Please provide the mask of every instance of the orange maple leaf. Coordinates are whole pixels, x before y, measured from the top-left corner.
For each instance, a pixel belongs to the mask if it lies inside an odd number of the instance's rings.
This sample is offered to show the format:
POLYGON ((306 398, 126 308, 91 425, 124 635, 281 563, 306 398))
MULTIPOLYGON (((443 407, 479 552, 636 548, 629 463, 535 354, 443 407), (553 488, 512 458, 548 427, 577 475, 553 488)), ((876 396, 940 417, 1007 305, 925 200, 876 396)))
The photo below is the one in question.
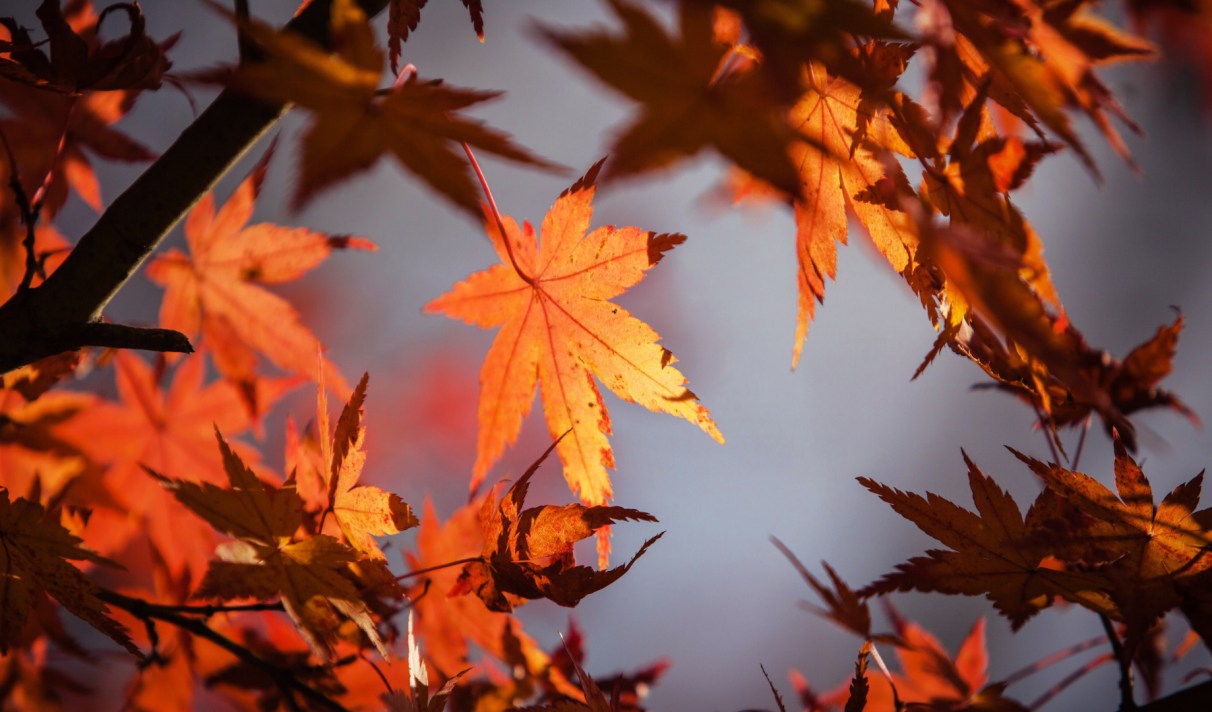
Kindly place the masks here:
POLYGON ((639 281, 668 249, 686 240, 683 235, 646 232, 634 227, 600 227, 587 234, 600 162, 558 198, 541 225, 542 242, 528 222, 520 228, 512 218, 488 222, 487 231, 502 263, 473 275, 424 307, 427 313, 440 312, 482 327, 501 327, 481 370, 480 430, 471 487, 474 491, 507 445, 515 442, 523 419, 531 405, 537 380, 548 426, 553 439, 568 431, 557 446, 568 484, 586 505, 605 504, 613 496, 607 468, 615 466, 609 443, 610 422, 592 373, 620 398, 692 421, 719 442, 724 442, 707 410, 685 386, 686 378, 673 366, 674 356, 657 343, 659 336, 651 327, 608 301, 639 281))
POLYGON ((991 13, 989 7, 960 0, 942 0, 953 29, 945 32, 955 38, 939 43, 937 50, 973 87, 990 73, 994 84, 989 95, 1034 128, 1041 122, 1072 147, 1089 169, 1097 175, 1095 163, 1081 141, 1065 109, 1070 104, 1085 112, 1120 156, 1131 162, 1129 151, 1107 115, 1115 115, 1133 131, 1140 132, 1095 73, 1097 66, 1120 61, 1152 58, 1156 48, 1144 40, 1125 33, 1088 11, 1089 0, 1056 4, 1034 0, 1018 0, 991 13))
POLYGON ((996 710, 1000 712, 1025 712, 1027 707, 1003 695, 1004 683, 989 683, 987 672, 988 661, 984 618, 978 619, 962 642, 954 658, 945 650, 936 637, 914 622, 894 616, 896 636, 904 642, 895 649, 901 671, 893 674, 891 683, 882 673, 868 670, 862 653, 852 681, 822 695, 819 701, 822 709, 846 709, 891 710, 898 709, 950 711, 973 710, 996 710), (853 699, 856 681, 864 688, 865 707, 850 707, 846 700, 853 699))
POLYGON ((94 403, 93 399, 83 394, 63 392, 46 394, 33 401, 17 390, 0 387, 0 483, 12 492, 27 493, 36 485, 47 495, 53 497, 61 493, 70 482, 85 472, 88 464, 84 454, 57 433, 58 429, 94 403))
POLYGON ((292 202, 298 208, 319 191, 341 179, 368 168, 385 155, 391 154, 407 169, 461 208, 478 214, 477 189, 458 144, 465 143, 514 161, 549 168, 554 167, 511 142, 509 138, 480 122, 458 115, 458 111, 498 96, 499 92, 469 90, 444 86, 439 81, 420 81, 414 76, 382 92, 378 87, 385 59, 364 12, 351 0, 333 1, 330 26, 332 51, 289 31, 280 32, 258 21, 239 21, 240 27, 266 54, 264 61, 243 63, 225 81, 232 87, 269 101, 294 104, 312 112, 313 119, 302 138, 300 174, 292 202))
POLYGON ((795 206, 797 256, 798 260, 799 308, 792 363, 793 368, 797 365, 817 301, 824 300, 825 278, 836 277, 836 242, 847 243, 847 210, 855 215, 879 251, 897 273, 905 272, 915 255, 918 241, 915 226, 907 214, 881 199, 885 183, 909 190, 907 179, 898 164, 889 158, 892 152, 912 157, 913 153, 891 124, 887 111, 864 101, 860 87, 841 77, 830 77, 818 66, 809 70, 811 88, 791 110, 790 121, 817 145, 797 144, 794 151, 802 184, 795 206))
MULTIPOLYGON (((88 484, 106 492, 123 507, 130 523, 122 530, 126 537, 144 534, 161 553, 174 576, 190 569, 194 581, 200 577, 213 550, 214 537, 208 526, 192 517, 182 516, 184 510, 143 471, 141 464, 175 476, 207 481, 224 481, 222 463, 214 447, 213 430, 216 426, 234 434, 251 428, 252 422, 237 390, 224 381, 203 386, 204 361, 198 353, 181 360, 169 384, 162 388, 149 365, 130 351, 120 351, 114 362, 119 402, 98 402, 78 415, 58 434, 107 467, 103 480, 88 484)), ((292 385, 288 380, 258 380, 259 402, 268 406, 292 385)), ((248 461, 255 457, 255 449, 236 443, 248 461)))
MULTIPOLYGON (((365 463, 366 455, 363 449, 366 428, 362 425, 362 411, 369 374, 364 374, 338 420, 331 447, 326 449, 329 465, 327 477, 328 493, 327 507, 332 513, 346 539, 353 548, 374 559, 385 560, 384 554, 372 537, 396 534, 419 524, 409 505, 397 495, 369 485, 356 485, 365 463)), ((321 437, 327 438, 328 423, 326 398, 322 389, 318 406, 321 437)))
POLYGON ((335 247, 377 251, 376 244, 362 237, 330 236, 303 228, 289 228, 263 223, 247 226, 266 172, 264 159, 237 188, 225 205, 216 212, 212 195, 205 195, 187 217, 184 232, 191 254, 172 249, 152 261, 147 268, 148 277, 166 288, 160 314, 161 326, 182 332, 192 339, 201 332, 219 370, 243 393, 255 415, 263 409, 256 401, 257 354, 262 354, 280 368, 319 381, 321 368, 328 373, 332 388, 344 398, 350 388, 333 364, 315 355, 323 349, 319 341, 301 322, 291 303, 259 286, 293 280, 322 263, 335 247))

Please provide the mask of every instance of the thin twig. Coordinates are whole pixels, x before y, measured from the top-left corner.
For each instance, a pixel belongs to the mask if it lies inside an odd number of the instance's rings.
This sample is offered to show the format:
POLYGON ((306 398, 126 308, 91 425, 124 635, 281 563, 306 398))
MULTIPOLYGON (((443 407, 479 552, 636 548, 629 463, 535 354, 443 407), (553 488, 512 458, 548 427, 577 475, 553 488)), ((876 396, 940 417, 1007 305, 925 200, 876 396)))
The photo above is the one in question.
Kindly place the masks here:
POLYGON ((1053 465, 1061 466, 1061 458, 1052 436, 1054 431, 1050 426, 1050 419, 1045 417, 1037 402, 1032 401, 1031 405, 1035 413, 1040 424, 1040 428, 1044 435, 1051 453, 1053 465))
POLYGON ((481 557, 469 557, 450 562, 408 572, 399 576, 395 577, 396 581, 416 576, 434 571, 481 560, 481 557))
POLYGON ((1076 470, 1078 469, 1085 442, 1091 426, 1092 414, 1087 416, 1076 447, 1074 456, 1069 469, 1076 470))
POLYGON ((96 593, 97 598, 112 606, 126 611, 144 621, 153 619, 166 622, 222 648, 244 663, 267 675, 282 691, 284 697, 292 708, 298 708, 297 700, 292 703, 293 691, 320 707, 338 712, 348 712, 345 707, 321 692, 307 685, 290 672, 263 659, 244 646, 214 631, 203 621, 172 610, 170 606, 163 606, 127 596, 107 589, 102 589, 96 593))
MULTIPOLYGON (((256 44, 250 40, 241 23, 237 28, 238 56, 239 65, 243 65, 257 55, 257 49, 256 44)), ((250 9, 248 0, 234 0, 234 7, 235 14, 240 23, 248 22, 250 15, 250 9)))
POLYGON ((1099 613, 1099 617, 1111 645, 1114 656, 1119 666, 1120 673, 1119 686, 1121 694, 1121 711, 1135 710, 1136 706, 1134 700, 1133 683, 1132 657, 1127 651, 1115 630, 1112 621, 1104 614, 1099 613))
POLYGON ((395 694, 396 691, 386 676, 382 671, 374 662, 374 661, 360 654, 359 659, 369 665, 386 687, 388 694, 395 694))
POLYGON ((0 144, 7 155, 9 167, 9 187, 13 194, 22 222, 26 227, 26 234, 23 240, 25 255, 25 272, 18 288, 18 292, 24 292, 32 286, 32 280, 38 270, 38 263, 35 252, 36 224, 39 211, 31 203, 20 180, 19 169, 16 158, 3 127, 0 127, 0 144))
POLYGON ((1108 652, 1089 661, 1084 665, 1063 678, 1027 706, 1029 710, 1037 710, 1079 679, 1103 664, 1113 660, 1113 655, 1108 652))
POLYGON ((1026 666, 1005 677, 1001 682, 1004 686, 1009 686, 1045 669, 1050 666, 1087 650, 1106 644, 1107 640, 1106 636, 1098 636, 1058 651, 1026 666))
POLYGON ((508 235, 502 217, 483 172, 475 157, 469 144, 465 142, 462 145, 484 193, 491 214, 495 222, 512 266, 519 276, 526 284, 534 286, 534 280, 518 264, 508 235))
POLYGON ((269 611, 283 612, 285 608, 281 601, 272 603, 260 603, 233 605, 174 605, 148 604, 149 607, 161 612, 176 613, 201 616, 207 618, 223 613, 269 611))

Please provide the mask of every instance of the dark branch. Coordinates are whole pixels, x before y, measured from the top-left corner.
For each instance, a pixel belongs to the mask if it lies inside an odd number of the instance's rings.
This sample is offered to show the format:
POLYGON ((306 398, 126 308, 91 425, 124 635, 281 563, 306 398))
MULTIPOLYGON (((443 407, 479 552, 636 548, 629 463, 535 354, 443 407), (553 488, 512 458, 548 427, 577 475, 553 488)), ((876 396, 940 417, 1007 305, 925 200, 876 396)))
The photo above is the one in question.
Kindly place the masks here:
POLYGON ((178 607, 155 604, 102 588, 97 594, 97 598, 112 606, 126 611, 143 621, 159 620, 170 624, 221 647, 241 661, 268 676, 282 691, 286 699, 292 699, 295 693, 322 708, 340 712, 346 712, 346 708, 331 698, 305 684, 290 671, 279 667, 261 658, 246 647, 214 631, 202 620, 190 617, 177 611, 178 607))
MULTIPOLYGON (((287 106, 268 104, 226 89, 130 187, 120 195, 81 239, 63 263, 41 286, 20 292, 0 308, 0 373, 61 351, 63 343, 77 341, 82 326, 99 321, 104 308, 178 222, 284 113, 287 106)), ((289 28, 314 41, 326 44, 331 1, 315 1, 288 24, 289 28)), ((384 8, 388 0, 358 0, 368 15, 375 15, 384 8)))

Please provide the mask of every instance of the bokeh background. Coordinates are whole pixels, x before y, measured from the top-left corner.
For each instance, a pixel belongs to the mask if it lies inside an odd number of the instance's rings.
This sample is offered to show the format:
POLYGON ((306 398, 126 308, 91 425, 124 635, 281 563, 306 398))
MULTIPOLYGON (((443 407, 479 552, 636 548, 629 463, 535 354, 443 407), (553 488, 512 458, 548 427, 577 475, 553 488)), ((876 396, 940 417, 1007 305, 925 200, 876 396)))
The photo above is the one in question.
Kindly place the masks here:
MULTIPOLYGON (((527 631, 550 649, 574 614, 587 637, 589 672, 600 676, 667 657, 674 663, 648 700, 655 710, 730 710, 775 707, 759 663, 791 702, 787 671, 797 667, 820 690, 843 684, 861 642, 798 607, 813 595, 768 540, 777 535, 816 572, 824 559, 854 586, 865 585, 932 542, 854 481, 862 474, 901 489, 934 491, 970 508, 960 448, 1026 504, 1037 490, 1032 477, 1002 446, 1048 456, 1029 409, 1005 395, 969 390, 982 376, 975 367, 947 352, 915 383, 909 379, 935 337, 916 300, 857 231, 839 257, 839 277, 818 312, 798 372, 790 369, 796 303, 794 229, 788 209, 735 209, 710 197, 726 172, 723 161, 704 155, 669 172, 600 188, 595 222, 686 233, 690 238, 619 301, 658 330, 728 440, 722 447, 689 424, 605 397, 613 420, 617 503, 655 513, 661 524, 618 526, 614 543, 620 559, 661 528, 669 532, 626 577, 572 611, 539 601, 520 610, 527 631)), ((428 497, 442 518, 464 503, 474 451, 478 368, 494 335, 439 316, 422 315, 423 304, 496 259, 481 229, 388 160, 320 197, 296 215, 284 207, 294 173, 293 147, 301 116, 282 122, 283 141, 254 219, 371 237, 380 252, 337 254, 312 275, 281 290, 295 300, 348 378, 369 370, 368 477, 419 508, 428 497)), ((1133 174, 1086 124, 1084 135, 1106 177, 1101 186, 1070 154, 1048 159, 1014 199, 1045 241, 1046 255, 1071 319, 1093 344, 1121 357, 1181 308, 1188 321, 1168 386, 1205 418, 1212 417, 1212 279, 1212 127, 1183 74, 1160 65, 1118 68, 1104 75, 1149 136, 1129 141, 1143 171, 1133 174)), ((474 113, 570 171, 556 176, 482 159, 502 212, 538 223, 557 194, 597 159, 634 108, 546 48, 533 32, 536 22, 569 28, 613 23, 603 3, 544 0, 486 2, 487 43, 477 42, 460 2, 434 0, 405 48, 404 60, 457 86, 500 89, 506 96, 474 113)), ((953 652, 978 617, 988 617, 992 679, 1101 632, 1097 619, 1080 609, 1048 610, 1013 635, 983 599, 906 595, 894 598, 900 612, 929 628, 953 652)), ((142 4, 155 38, 185 29, 173 55, 176 72, 210 67, 236 56, 234 32, 216 13, 193 1, 147 0, 142 4)), ((1212 439, 1171 412, 1141 414, 1143 466, 1159 495, 1212 463, 1212 439)), ((166 147, 195 114, 183 94, 168 88, 145 98, 122 126, 157 150, 166 147)), ((1104 665, 1057 698, 1047 710, 1109 708, 1117 704, 1116 671, 1104 665)), ((120 321, 154 323, 158 291, 140 276, 114 302, 108 316, 120 321)), ((547 445, 537 405, 519 441, 489 477, 517 476, 547 445)), ((291 411, 304 423, 314 411, 314 393, 303 388, 270 416, 264 445, 269 463, 280 463, 282 415, 291 411)), ((1011 687, 1009 694, 1027 703, 1095 653, 1087 653, 1011 687)), ((1111 443, 1097 428, 1091 434, 1080 469, 1110 482, 1111 443)), ((570 501, 557 467, 548 464, 532 488, 532 503, 570 501)), ((103 164, 100 178, 108 201, 139 169, 103 164)), ((76 201, 58 224, 66 234, 79 235, 95 217, 76 201)), ((292 2, 256 0, 253 13, 277 24, 290 17, 292 2)), ((218 186, 222 200, 246 172, 247 162, 218 186)), ((394 558, 413 545, 411 533, 396 538, 394 558)), ((214 93, 191 86, 195 105, 203 107, 214 93)), ((1202 648, 1183 669, 1209 665, 1202 648)))

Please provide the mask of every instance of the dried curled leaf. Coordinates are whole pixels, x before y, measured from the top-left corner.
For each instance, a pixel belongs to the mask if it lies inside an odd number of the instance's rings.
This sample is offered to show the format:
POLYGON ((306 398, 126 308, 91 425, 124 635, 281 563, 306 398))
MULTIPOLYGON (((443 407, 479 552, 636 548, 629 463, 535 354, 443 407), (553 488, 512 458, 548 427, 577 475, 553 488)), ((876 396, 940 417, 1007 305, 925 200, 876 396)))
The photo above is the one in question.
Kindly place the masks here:
POLYGON ((523 509, 530 479, 557 444, 553 444, 499 500, 492 496, 485 500, 480 517, 483 534, 483 548, 480 560, 465 564, 459 582, 461 591, 474 591, 490 610, 509 612, 524 599, 546 598, 562 606, 573 607, 583 598, 622 577, 663 533, 647 540, 628 563, 602 572, 575 563, 573 544, 618 521, 658 521, 651 514, 618 506, 549 505, 523 509))
POLYGON ((128 33, 120 38, 102 42, 97 39, 95 26, 82 36, 64 16, 59 0, 43 0, 36 12, 47 36, 44 42, 33 42, 26 30, 9 17, 0 18, 12 37, 4 56, 0 57, 0 77, 39 88, 67 94, 75 94, 88 90, 97 91, 158 88, 163 74, 170 66, 162 47, 145 34, 145 19, 138 3, 116 3, 105 9, 97 21, 98 27, 108 15, 125 14, 129 24, 128 33), (49 48, 49 57, 37 47, 45 43, 49 48))

